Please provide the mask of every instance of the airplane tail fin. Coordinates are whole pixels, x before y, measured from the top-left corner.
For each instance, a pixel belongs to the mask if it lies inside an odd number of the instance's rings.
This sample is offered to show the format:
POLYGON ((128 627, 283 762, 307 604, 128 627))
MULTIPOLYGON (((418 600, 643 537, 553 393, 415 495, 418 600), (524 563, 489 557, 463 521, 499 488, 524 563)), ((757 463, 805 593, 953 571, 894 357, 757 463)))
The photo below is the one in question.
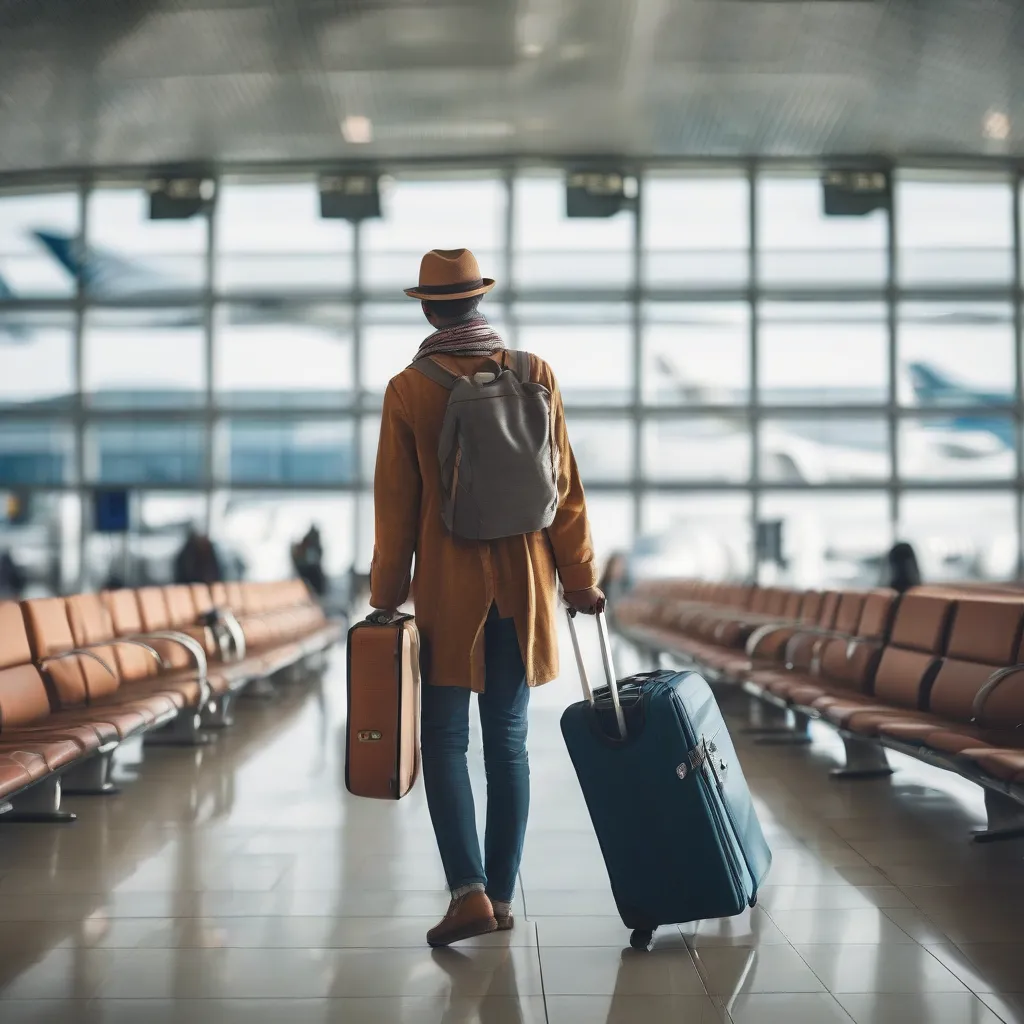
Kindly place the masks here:
POLYGON ((933 399, 939 396, 948 396, 965 390, 962 386, 927 362, 913 362, 908 367, 914 392, 918 399, 933 399))
POLYGON ((32 233, 73 278, 77 278, 84 268, 79 247, 73 237, 47 230, 35 229, 32 233))

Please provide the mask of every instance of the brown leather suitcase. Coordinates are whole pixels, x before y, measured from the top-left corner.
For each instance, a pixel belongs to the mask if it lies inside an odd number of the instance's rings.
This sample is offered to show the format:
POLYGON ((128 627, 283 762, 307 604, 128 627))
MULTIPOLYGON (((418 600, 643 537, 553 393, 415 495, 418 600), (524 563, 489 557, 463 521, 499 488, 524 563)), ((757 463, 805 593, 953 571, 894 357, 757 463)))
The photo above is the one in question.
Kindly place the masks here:
POLYGON ((397 800, 407 794, 415 783, 419 769, 420 648, 418 631, 413 617, 405 615, 385 626, 364 621, 358 622, 349 630, 347 652, 347 686, 348 702, 345 777, 347 789, 356 796, 397 800))

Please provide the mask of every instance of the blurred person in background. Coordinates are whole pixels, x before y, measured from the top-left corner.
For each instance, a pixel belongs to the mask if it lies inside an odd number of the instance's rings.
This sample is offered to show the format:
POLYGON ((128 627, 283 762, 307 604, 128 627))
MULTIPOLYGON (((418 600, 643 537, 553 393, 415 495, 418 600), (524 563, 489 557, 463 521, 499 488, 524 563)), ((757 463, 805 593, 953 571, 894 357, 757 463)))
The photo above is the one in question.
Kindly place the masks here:
POLYGON ((323 549, 319 528, 313 524, 299 543, 292 545, 292 561, 298 575, 318 597, 324 597, 327 591, 327 580, 323 565, 323 549))
POLYGON ((218 556, 209 537, 201 533, 193 526, 189 528, 186 538, 174 561, 174 576, 176 584, 186 584, 197 583, 210 584, 222 581, 223 575, 218 556))
POLYGON ((901 594, 914 587, 921 585, 922 579, 916 554, 912 546, 905 542, 897 542, 887 553, 883 574, 882 585, 889 587, 901 594))
POLYGON ((27 584, 27 573, 15 561, 9 549, 4 549, 0 554, 0 596, 9 598, 20 599, 27 584))

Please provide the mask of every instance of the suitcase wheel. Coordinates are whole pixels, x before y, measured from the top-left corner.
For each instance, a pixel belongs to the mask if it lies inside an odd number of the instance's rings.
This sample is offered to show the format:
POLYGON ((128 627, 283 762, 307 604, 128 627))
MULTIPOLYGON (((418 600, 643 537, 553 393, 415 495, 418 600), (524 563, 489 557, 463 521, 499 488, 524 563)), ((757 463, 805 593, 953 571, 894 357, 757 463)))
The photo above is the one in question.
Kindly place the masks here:
POLYGON ((654 929, 636 929, 631 933, 630 944, 633 949, 643 951, 649 951, 653 941, 654 929))

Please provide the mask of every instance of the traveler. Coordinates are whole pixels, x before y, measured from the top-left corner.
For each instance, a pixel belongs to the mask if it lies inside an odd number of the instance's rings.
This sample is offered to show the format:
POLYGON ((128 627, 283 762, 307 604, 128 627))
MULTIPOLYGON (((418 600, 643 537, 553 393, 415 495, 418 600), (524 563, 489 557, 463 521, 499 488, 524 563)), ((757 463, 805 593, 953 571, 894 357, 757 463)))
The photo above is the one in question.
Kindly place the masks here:
POLYGON ((198 583, 209 584, 222 581, 223 575, 218 557, 210 538, 200 532, 194 527, 190 527, 185 540, 174 561, 174 576, 176 584, 187 584, 198 583))
POLYGON ((9 549, 4 549, 0 554, 0 596, 21 599, 27 584, 27 575, 24 569, 16 562, 9 549))
POLYGON ((909 543, 903 542, 898 542, 889 550, 886 559, 885 577, 882 581, 884 585, 889 587, 901 594, 914 587, 921 585, 922 579, 915 551, 909 543))
MULTIPOLYGON (((411 366, 392 379, 385 392, 375 479, 375 544, 371 572, 372 620, 387 623, 408 599, 414 554, 416 613, 422 644, 422 768, 430 815, 452 898, 447 915, 426 937, 434 947, 513 925, 511 903, 523 849, 529 802, 529 770, 526 744, 529 689, 557 677, 558 577, 567 603, 580 612, 595 613, 602 605, 583 490, 567 434, 560 392, 550 367, 533 355, 528 362, 530 383, 510 383, 505 370, 518 361, 477 308, 495 282, 483 279, 473 253, 463 250, 434 250, 422 258, 419 286, 408 290, 436 331, 422 343, 416 358, 433 358, 425 370, 411 366), (478 491, 498 463, 514 454, 498 431, 487 438, 475 435, 483 450, 467 445, 463 479, 458 478, 462 447, 454 463, 454 477, 442 487, 442 473, 451 474, 453 465, 441 462, 442 426, 450 417, 448 402, 479 382, 481 399, 504 395, 520 402, 521 414, 509 415, 509 430, 526 429, 538 402, 549 408, 543 431, 544 458, 528 453, 530 465, 517 464, 514 486, 505 480, 504 494, 478 491), (478 693, 487 783, 487 811, 482 856, 467 763, 470 693, 478 693), (545 466, 552 488, 544 528, 511 535, 488 534, 483 520, 525 521, 546 510, 529 505, 542 494, 545 466), (480 533, 494 539, 466 539, 465 503, 457 507, 456 497, 474 502, 480 533), (450 372, 437 379, 436 366, 450 372)), ((478 401, 464 415, 486 417, 490 402, 478 401)))
POLYGON ((292 560, 297 573, 318 597, 323 597, 327 590, 327 580, 323 565, 323 550, 320 531, 314 523, 299 543, 292 546, 292 560))

